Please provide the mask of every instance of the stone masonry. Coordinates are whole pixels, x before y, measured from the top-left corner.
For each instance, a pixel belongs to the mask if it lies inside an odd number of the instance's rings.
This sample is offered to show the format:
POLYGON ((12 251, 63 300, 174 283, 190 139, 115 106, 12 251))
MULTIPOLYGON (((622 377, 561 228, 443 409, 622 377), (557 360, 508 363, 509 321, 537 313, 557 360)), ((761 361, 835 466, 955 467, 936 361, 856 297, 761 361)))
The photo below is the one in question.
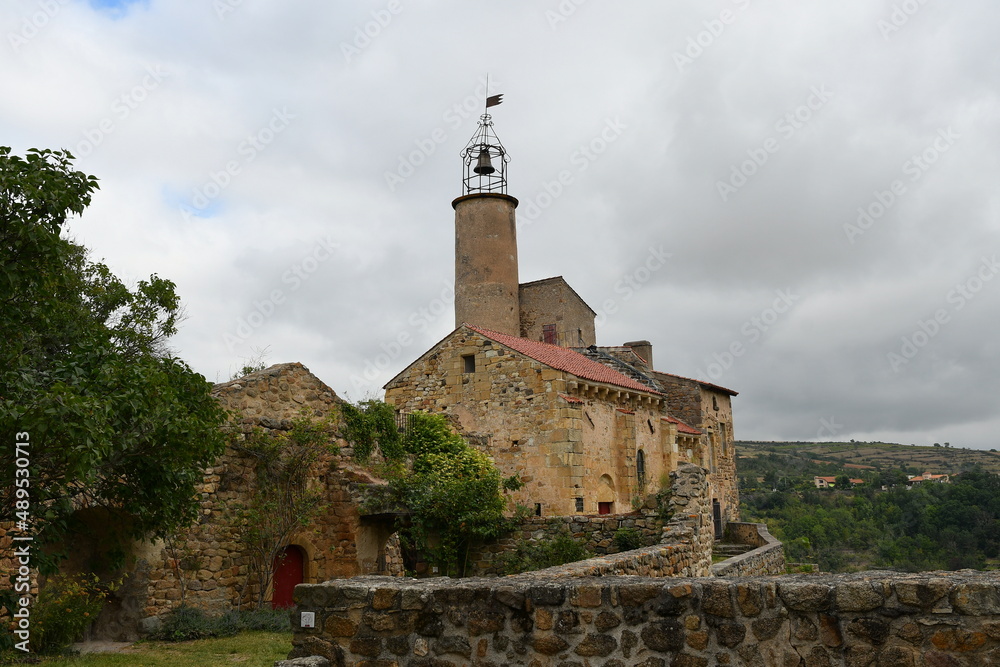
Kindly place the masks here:
POLYGON ((421 581, 370 576, 297 588, 298 611, 292 613, 293 627, 298 625, 300 610, 316 613, 317 628, 295 631, 291 656, 321 655, 334 665, 366 667, 481 665, 648 667, 736 665, 755 667, 915 667, 919 665, 973 667, 1000 664, 1000 573, 962 572, 912 574, 869 572, 846 575, 794 575, 765 578, 656 579, 641 577, 568 578, 539 573, 492 579, 449 580, 444 578, 421 581))

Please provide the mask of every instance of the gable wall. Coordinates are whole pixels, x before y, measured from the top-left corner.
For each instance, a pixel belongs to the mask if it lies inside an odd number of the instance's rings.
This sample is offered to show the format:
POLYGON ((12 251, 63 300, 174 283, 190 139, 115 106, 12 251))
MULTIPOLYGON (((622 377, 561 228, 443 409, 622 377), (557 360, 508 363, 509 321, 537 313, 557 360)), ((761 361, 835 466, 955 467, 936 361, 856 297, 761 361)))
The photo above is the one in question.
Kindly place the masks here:
POLYGON ((596 343, 595 316, 585 302, 561 279, 522 284, 519 289, 520 313, 520 336, 535 341, 543 341, 543 324, 556 324, 557 344, 566 347, 587 347, 596 343))
POLYGON ((647 419, 657 424, 661 415, 654 406, 633 406, 613 396, 618 392, 605 393, 600 397, 578 396, 570 391, 572 377, 510 350, 478 334, 459 330, 415 363, 386 387, 386 401, 405 413, 419 410, 446 414, 465 436, 488 453, 505 475, 520 474, 525 486, 512 497, 532 509, 540 502, 542 515, 577 515, 576 498, 584 498, 584 512, 597 513, 598 496, 608 488, 599 481, 605 473, 612 478, 616 508, 628 509, 637 491, 635 481, 635 454, 637 443, 653 455, 647 455, 647 479, 658 480, 663 469, 662 432, 650 433, 645 425, 647 419), (464 373, 463 355, 475 355, 476 372, 464 373), (625 415, 615 410, 619 405, 636 410, 636 415, 625 415))

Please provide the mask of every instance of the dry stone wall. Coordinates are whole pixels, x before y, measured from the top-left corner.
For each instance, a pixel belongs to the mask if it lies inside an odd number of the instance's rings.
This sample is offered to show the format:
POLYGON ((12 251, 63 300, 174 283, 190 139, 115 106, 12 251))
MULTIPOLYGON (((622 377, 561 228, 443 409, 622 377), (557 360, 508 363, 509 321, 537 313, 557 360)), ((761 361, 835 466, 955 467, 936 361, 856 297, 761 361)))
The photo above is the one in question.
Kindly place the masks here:
POLYGON ((492 579, 447 580, 443 578, 421 581, 371 576, 297 588, 293 627, 298 625, 300 610, 316 613, 316 629, 296 629, 291 657, 321 655, 334 665, 367 667, 479 665, 483 667, 505 665, 576 667, 590 666, 703 667, 734 664, 755 667, 915 667, 919 665, 969 667, 1000 664, 1000 573, 966 572, 909 574, 870 572, 847 575, 794 575, 765 578, 656 579, 640 577, 568 578, 539 573, 492 579))
POLYGON ((711 575, 720 577, 735 576, 777 575, 785 573, 785 561, 782 543, 770 535, 765 524, 749 523, 729 523, 726 527, 726 537, 729 542, 754 546, 757 548, 712 565, 711 575))

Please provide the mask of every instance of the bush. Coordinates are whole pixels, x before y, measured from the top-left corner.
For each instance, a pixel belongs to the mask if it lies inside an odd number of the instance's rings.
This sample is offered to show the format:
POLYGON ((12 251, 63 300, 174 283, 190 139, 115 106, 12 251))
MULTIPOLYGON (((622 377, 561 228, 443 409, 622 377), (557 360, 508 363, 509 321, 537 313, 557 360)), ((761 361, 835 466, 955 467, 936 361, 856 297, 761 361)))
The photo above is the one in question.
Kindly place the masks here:
POLYGON ((31 616, 32 622, 31 647, 34 652, 42 654, 52 654, 61 653, 80 637, 91 622, 95 620, 103 607, 108 593, 108 588, 100 585, 99 579, 94 575, 57 575, 49 578, 41 589, 31 616))
POLYGON ((645 546, 642 534, 634 528, 630 527, 622 527, 617 530, 613 537, 613 541, 620 551, 630 551, 645 546))
POLYGON ((519 540, 513 549, 502 554, 499 559, 500 564, 503 574, 514 574, 536 570, 590 558, 592 554, 581 542, 574 539, 567 530, 551 540, 543 542, 530 542, 526 540, 519 540))
POLYGON ((210 615, 200 609, 184 606, 175 609, 167 615, 160 629, 151 635, 152 639, 167 641, 185 641, 197 639, 234 636, 245 630, 260 630, 276 632, 289 632, 291 628, 288 610, 278 610, 262 609, 251 611, 232 611, 216 616, 210 615))

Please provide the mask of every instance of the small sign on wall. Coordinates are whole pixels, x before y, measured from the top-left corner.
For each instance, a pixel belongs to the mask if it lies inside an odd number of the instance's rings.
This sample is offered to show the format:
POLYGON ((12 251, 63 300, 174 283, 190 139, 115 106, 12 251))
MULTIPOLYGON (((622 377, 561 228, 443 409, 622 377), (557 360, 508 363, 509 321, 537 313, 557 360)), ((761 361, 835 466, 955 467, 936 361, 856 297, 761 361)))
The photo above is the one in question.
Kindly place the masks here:
POLYGON ((308 612, 304 611, 300 613, 300 628, 315 628, 315 612, 308 612))

